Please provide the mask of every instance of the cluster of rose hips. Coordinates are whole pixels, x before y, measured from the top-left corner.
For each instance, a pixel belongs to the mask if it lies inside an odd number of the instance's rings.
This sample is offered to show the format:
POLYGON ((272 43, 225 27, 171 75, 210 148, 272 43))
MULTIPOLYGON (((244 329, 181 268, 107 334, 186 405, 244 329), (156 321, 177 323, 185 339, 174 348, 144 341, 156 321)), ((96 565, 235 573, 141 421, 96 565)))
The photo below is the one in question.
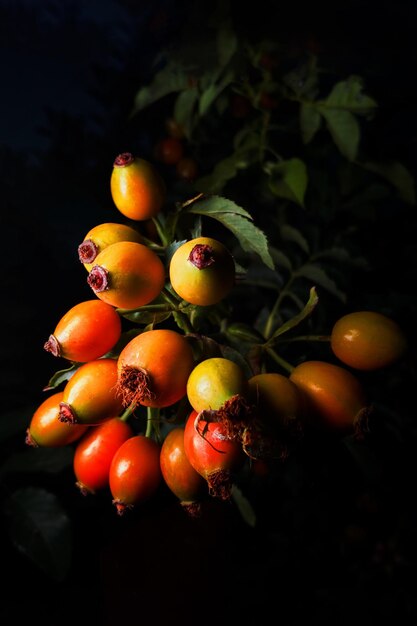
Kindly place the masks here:
MULTIPOLYGON (((235 477, 244 466, 282 458, 304 428, 317 427, 343 433, 361 429, 371 407, 362 383, 351 370, 368 371, 388 367, 405 354, 407 340, 397 322, 374 310, 349 313, 337 320, 328 338, 333 355, 340 360, 340 365, 324 361, 303 361, 285 374, 262 369, 249 376, 241 364, 219 352, 210 352, 184 324, 165 328, 162 315, 156 323, 124 333, 122 319, 138 320, 165 310, 185 319, 187 306, 209 307, 219 303, 233 291, 237 269, 232 254, 223 243, 211 237, 196 237, 179 243, 170 258, 164 261, 163 246, 156 247, 131 225, 107 222, 91 228, 78 247, 79 259, 88 272, 87 281, 95 297, 78 303, 64 314, 43 347, 52 355, 70 362, 70 374, 61 390, 48 386, 54 392, 36 408, 27 429, 26 442, 34 446, 74 446, 73 466, 76 484, 84 495, 109 488, 118 514, 151 498, 164 482, 190 514, 198 513, 202 499, 208 496, 229 500, 235 477), (137 418, 145 412, 145 427, 139 428, 137 418)), ((123 152, 114 161, 110 184, 114 204, 123 216, 140 222, 160 215, 167 195, 164 181, 151 163, 123 152)))

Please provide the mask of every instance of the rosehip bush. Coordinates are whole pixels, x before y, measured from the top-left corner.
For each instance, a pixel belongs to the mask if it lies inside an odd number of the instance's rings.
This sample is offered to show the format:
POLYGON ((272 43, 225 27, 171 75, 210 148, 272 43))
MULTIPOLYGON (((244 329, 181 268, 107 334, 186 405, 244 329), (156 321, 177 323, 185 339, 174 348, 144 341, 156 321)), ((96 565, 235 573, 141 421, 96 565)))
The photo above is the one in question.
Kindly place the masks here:
POLYGON ((287 486, 299 469, 300 483, 310 468, 350 451, 351 464, 366 469, 373 462, 372 447, 382 433, 402 431, 381 402, 409 364, 409 339, 402 323, 405 314, 384 292, 379 299, 357 294, 368 268, 369 223, 366 218, 367 201, 376 187, 374 175, 384 181, 388 201, 398 192, 403 200, 414 202, 410 175, 400 162, 379 163, 370 143, 360 141, 379 106, 360 76, 341 76, 331 84, 332 71, 321 71, 315 53, 288 58, 272 41, 242 46, 229 26, 219 39, 230 43, 215 68, 205 64, 190 77, 180 55, 171 50, 154 83, 138 90, 132 113, 137 119, 158 100, 160 120, 154 132, 162 138, 153 154, 122 151, 107 166, 114 221, 100 221, 81 233, 73 253, 78 260, 80 286, 90 288, 94 299, 77 303, 58 323, 43 347, 52 356, 64 359, 63 369, 55 368, 45 386, 39 408, 26 420, 24 441, 42 460, 53 448, 67 451, 75 496, 92 508, 114 504, 105 510, 133 516, 163 500, 165 487, 174 495, 185 515, 203 515, 210 498, 235 507, 249 525, 255 525, 266 509, 265 501, 293 492, 287 486), (345 217, 353 205, 352 213, 364 220, 351 230, 345 217))

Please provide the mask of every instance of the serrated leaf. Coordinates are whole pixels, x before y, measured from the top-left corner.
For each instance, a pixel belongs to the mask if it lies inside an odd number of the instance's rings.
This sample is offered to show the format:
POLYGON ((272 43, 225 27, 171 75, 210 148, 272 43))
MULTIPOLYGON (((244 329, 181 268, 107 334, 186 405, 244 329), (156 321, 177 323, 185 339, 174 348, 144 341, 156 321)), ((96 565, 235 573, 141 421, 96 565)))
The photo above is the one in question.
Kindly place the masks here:
POLYGON ((360 130, 358 122, 355 117, 350 111, 343 110, 319 108, 326 121, 328 129, 337 147, 342 155, 350 161, 354 161, 357 155, 360 138, 360 130))
POLYGON ((43 391, 47 391, 56 388, 63 383, 66 383, 72 376, 75 372, 80 367, 81 363, 75 363, 68 368, 61 370, 57 371, 49 380, 47 385, 43 389, 43 391))
POLYGON ((304 198, 307 187, 308 180, 307 169, 303 161, 297 158, 293 158, 275 164, 269 168, 269 179, 268 183, 270 189, 273 194, 290 200, 304 207, 304 198))
POLYGON ((254 527, 256 526, 256 514, 250 502, 244 495, 242 491, 233 483, 231 494, 231 496, 239 511, 243 519, 249 526, 254 527))
POLYGON ((71 524, 66 512, 55 495, 44 489, 27 487, 16 491, 6 498, 3 504, 3 510, 9 534, 15 547, 48 576, 52 579, 60 582, 64 580, 70 569, 72 557, 72 531, 71 524))
POLYGON ((302 138, 304 144, 308 144, 313 138, 320 128, 322 119, 320 114, 318 110, 313 103, 302 103, 300 109, 300 126, 302 138))
POLYGON ((413 206, 416 202, 415 187, 415 181, 413 177, 406 167, 399 162, 395 161, 388 163, 383 163, 369 162, 357 163, 369 171, 371 171, 381 176, 392 184, 397 189, 402 200, 413 206))
POLYGON ((0 475, 19 473, 26 473, 30 474, 38 472, 39 473, 54 474, 59 473, 72 465, 74 451, 71 446, 61 446, 63 447, 53 448, 46 447, 30 448, 21 452, 17 452, 9 456, 5 462, 0 467, 0 475))
POLYGON ((281 225, 280 229, 280 233, 282 237, 285 241, 289 241, 294 243, 298 245, 301 249, 301 250, 307 254, 311 251, 308 243, 303 234, 296 228, 287 223, 281 225))
POLYGON ((347 80, 336 83, 333 87, 331 92, 325 100, 325 105, 332 108, 345 109, 359 115, 370 115, 378 105, 374 99, 363 93, 363 80, 357 76, 350 76, 347 80))
POLYGON ((329 277, 323 268, 311 263, 303 265, 297 269, 297 275, 301 276, 322 287, 335 296, 343 302, 346 302, 346 294, 338 288, 334 280, 329 277))
POLYGON ((273 261, 268 249, 268 242, 265 233, 253 224, 251 215, 244 209, 232 201, 220 196, 212 196, 196 202, 185 208, 189 212, 209 216, 219 221, 235 235, 244 251, 257 253, 265 264, 272 269, 274 269, 273 261))
POLYGON ((294 328, 298 325, 305 319, 310 316, 318 303, 319 299, 315 287, 311 287, 309 294, 309 298, 301 312, 288 320, 277 329, 273 334, 267 343, 273 343, 274 339, 294 328))

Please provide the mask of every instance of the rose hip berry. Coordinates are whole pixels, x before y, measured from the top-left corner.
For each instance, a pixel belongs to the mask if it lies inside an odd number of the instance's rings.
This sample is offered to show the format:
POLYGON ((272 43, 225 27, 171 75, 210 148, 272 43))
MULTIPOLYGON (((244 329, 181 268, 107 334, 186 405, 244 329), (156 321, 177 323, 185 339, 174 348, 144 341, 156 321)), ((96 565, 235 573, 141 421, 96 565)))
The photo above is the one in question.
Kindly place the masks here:
POLYGON ((203 306, 213 305, 219 302, 229 294, 235 283, 235 266, 233 257, 226 247, 220 242, 210 237, 198 237, 184 243, 176 249, 170 261, 169 276, 172 287, 181 298, 192 304, 203 306))
POLYGON ((110 358, 102 358, 85 363, 80 366, 68 381, 63 391, 63 396, 59 406, 59 419, 63 422, 67 422, 71 424, 80 424, 97 425, 119 414, 123 407, 121 398, 117 394, 117 361, 110 358))
POLYGON ((65 313, 59 321, 53 333, 44 345, 44 349, 53 355, 77 362, 86 362, 97 359, 112 349, 119 339, 121 334, 121 320, 119 315, 111 305, 98 299, 80 302, 65 313))
POLYGON ((166 187, 163 179, 156 168, 149 162, 144 159, 135 156, 129 151, 118 155, 114 161, 110 181, 111 194, 115 205, 119 211, 129 219, 140 221, 146 220, 156 216, 161 210, 166 198, 166 187))
POLYGON ((178 332, 170 329, 154 329, 142 333, 133 338, 122 350, 118 358, 118 382, 117 389, 123 400, 124 406, 139 404, 149 407, 165 407, 173 404, 185 396, 188 377, 194 366, 194 356, 190 345, 185 336, 178 332))
POLYGON ((160 457, 161 472, 164 480, 171 492, 177 497, 183 507, 190 516, 197 516, 201 511, 201 501, 207 492, 207 483, 204 479, 192 466, 185 452, 184 445, 184 426, 177 426, 167 433, 161 448, 160 457))
POLYGON ((336 321, 331 332, 331 348, 336 357, 345 364, 358 370, 371 371, 387 367, 393 364, 403 357, 407 348, 407 341, 404 333, 398 323, 392 319, 378 312, 372 311, 357 311, 359 312, 348 313, 336 321))
POLYGON ((194 468, 207 482, 209 492, 211 496, 226 500, 230 498, 234 475, 243 465, 246 457, 240 443, 228 437, 224 427, 221 423, 210 420, 213 416, 211 411, 204 411, 200 414, 192 410, 187 420, 184 432, 184 449, 190 463, 194 468))
POLYGON ((85 433, 88 428, 88 425, 76 424, 74 425, 61 422, 59 418, 60 403, 63 397, 63 391, 59 391, 51 395, 42 402, 37 408, 33 414, 28 428, 26 432, 26 443, 31 446, 36 447, 59 447, 69 445, 80 439, 85 433))
POLYGON ((145 245, 134 242, 117 242, 105 248, 97 257, 94 265, 88 275, 87 282, 97 297, 101 300, 115 307, 123 309, 134 309, 150 303, 160 294, 165 282, 165 266, 157 254, 145 245))
POLYGON ((91 427, 78 443, 75 450, 73 461, 73 467, 77 486, 83 495, 92 494, 109 486, 109 472, 112 459, 117 450, 126 440, 134 435, 132 428, 129 424, 118 417, 113 417, 97 426, 91 427))
POLYGON ((152 439, 140 434, 127 439, 117 450, 112 460, 109 472, 109 485, 118 514, 122 515, 126 510, 143 503, 150 499, 156 492, 161 484, 162 478, 160 466, 160 446, 152 439))
POLYGON ((108 222, 106 223, 98 224, 88 231, 82 242, 78 245, 78 254, 80 262, 83 264, 87 271, 90 271, 98 254, 105 248, 114 243, 122 241, 131 241, 139 243, 143 243, 143 238, 141 234, 133 228, 125 224, 108 222))

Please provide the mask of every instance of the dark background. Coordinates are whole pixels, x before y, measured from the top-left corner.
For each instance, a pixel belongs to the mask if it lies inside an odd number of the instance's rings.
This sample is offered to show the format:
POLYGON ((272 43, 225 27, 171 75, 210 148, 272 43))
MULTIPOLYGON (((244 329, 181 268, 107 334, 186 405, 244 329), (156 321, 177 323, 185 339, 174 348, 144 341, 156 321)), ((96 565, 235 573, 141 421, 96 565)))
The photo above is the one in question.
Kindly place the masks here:
MULTIPOLYGON (((413 587, 415 580, 415 496, 410 479, 415 464, 396 466, 395 483, 383 504, 363 489, 353 517, 351 508, 361 477, 336 473, 342 461, 335 453, 335 477, 318 492, 323 501, 310 502, 308 519, 302 519, 305 509, 302 475, 291 478, 289 503, 299 508, 298 527, 290 529, 276 521, 272 496, 269 503, 260 505, 262 523, 256 532, 247 527, 233 508, 211 504, 203 521, 193 525, 169 498, 145 508, 142 515, 129 519, 107 518, 107 501, 81 504, 66 482, 62 500, 73 516, 75 545, 71 575, 60 585, 48 579, 9 543, 3 528, 6 584, 0 614, 5 625, 22 616, 37 615, 46 626, 90 618, 105 625, 120 620, 161 623, 171 618, 186 624, 235 621, 266 623, 268 611, 282 624, 373 624, 388 615, 402 625, 416 623, 413 587), (363 528, 371 535, 368 551, 356 553, 363 528), (345 528, 344 543, 332 543, 332 524, 345 528)), ((3 414, 15 413, 20 422, 41 399, 41 391, 55 368, 42 346, 60 316, 78 300, 92 296, 76 254, 77 245, 96 222, 117 220, 109 189, 109 178, 114 156, 135 145, 150 155, 154 128, 135 126, 128 118, 135 92, 151 78, 154 54, 176 36, 192 3, 109 0, 0 1, 0 134, 2 262, 1 273, 1 394, 3 414)), ((379 100, 390 102, 390 125, 380 128, 392 153, 413 169, 416 164, 416 127, 412 117, 416 63, 415 29, 417 13, 413 2, 344 3, 332 9, 314 3, 276 8, 276 3, 259 2, 236 11, 241 28, 295 38, 312 30, 337 53, 341 72, 370 73, 379 100)), ((416 222, 404 223, 402 214, 392 226, 393 248, 412 242, 416 222)), ((394 276, 387 274, 387 290, 397 278, 404 294, 408 284, 396 267, 394 276)), ((400 308, 408 332, 414 332, 414 319, 400 308)), ((24 431, 10 445, 19 451, 24 445, 24 431)), ((401 463, 401 451, 392 451, 392 464, 401 463)))

